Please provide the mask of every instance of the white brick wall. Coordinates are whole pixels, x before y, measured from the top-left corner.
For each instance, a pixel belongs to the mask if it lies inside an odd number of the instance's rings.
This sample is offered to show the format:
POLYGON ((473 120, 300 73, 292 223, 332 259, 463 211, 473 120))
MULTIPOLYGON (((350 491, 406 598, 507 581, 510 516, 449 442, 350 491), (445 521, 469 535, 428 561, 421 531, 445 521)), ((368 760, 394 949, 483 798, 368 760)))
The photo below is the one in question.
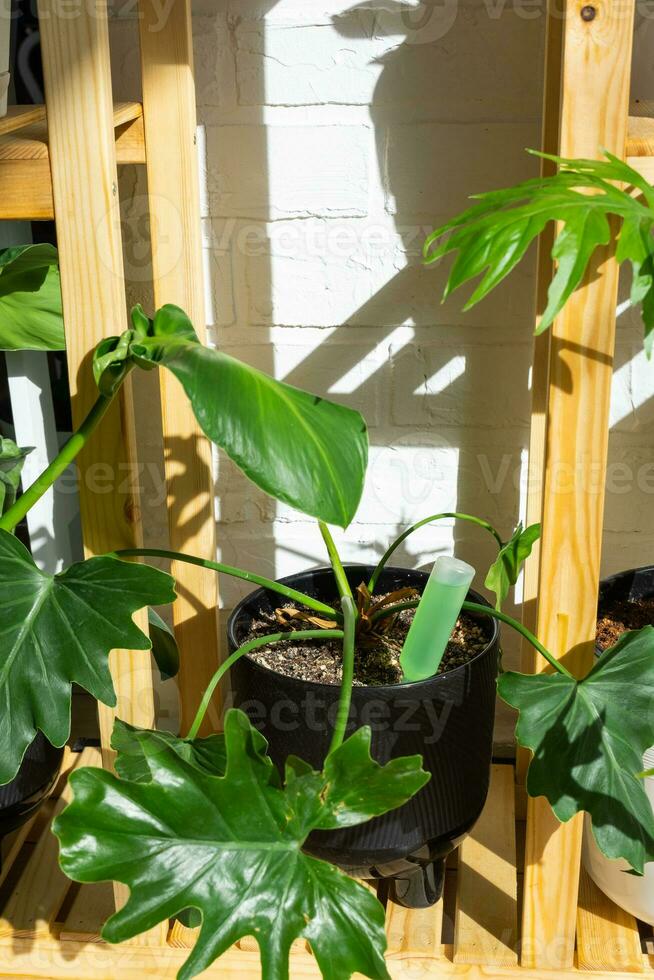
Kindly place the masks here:
MULTIPOLYGON (((198 107, 207 131, 207 206, 204 226, 213 290, 214 338, 222 347, 281 378, 361 409, 371 427, 371 464, 363 502, 350 531, 340 537, 346 558, 370 559, 404 523, 438 509, 455 507, 487 516, 508 534, 520 508, 521 457, 528 440, 534 254, 494 295, 469 313, 461 313, 462 297, 439 303, 443 271, 421 268, 418 253, 427 229, 466 205, 467 194, 531 176, 537 165, 522 150, 539 142, 543 6, 523 0, 430 0, 423 25, 393 0, 380 0, 353 12, 354 0, 201 0, 194 5, 198 107)), ((641 356, 638 318, 626 313, 621 319, 605 541, 605 569, 610 570, 652 560, 654 367, 641 356)), ((312 523, 254 490, 224 459, 218 471, 219 545, 226 560, 279 576, 324 559, 320 537, 312 523)), ((483 571, 493 551, 481 532, 465 527, 424 528, 401 553, 401 561, 419 565, 452 548, 483 571)), ((133 97, 137 53, 133 21, 113 23, 117 96, 133 97)), ((654 98, 650 17, 642 15, 637 29, 635 96, 654 98)), ((224 581, 223 596, 228 608, 244 589, 224 581)))

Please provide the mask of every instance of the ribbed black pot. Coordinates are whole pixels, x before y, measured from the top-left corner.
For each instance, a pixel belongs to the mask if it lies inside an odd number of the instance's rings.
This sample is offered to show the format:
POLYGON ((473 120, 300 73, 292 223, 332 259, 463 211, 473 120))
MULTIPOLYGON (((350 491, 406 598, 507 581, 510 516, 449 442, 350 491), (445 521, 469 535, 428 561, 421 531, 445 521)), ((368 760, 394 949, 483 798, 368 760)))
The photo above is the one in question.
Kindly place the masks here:
MULTIPOLYGON (((432 780, 411 800, 399 809, 352 829, 313 832, 304 849, 362 878, 383 879, 391 899, 410 908, 431 905, 442 895, 445 858, 471 830, 485 803, 489 784, 500 634, 495 620, 488 619, 493 635, 486 648, 467 664, 422 682, 395 686, 354 687, 348 732, 366 723, 372 727, 372 755, 381 765, 398 756, 422 754, 432 780)), ((244 710, 267 738, 272 758, 281 770, 288 754, 296 754, 320 769, 329 746, 339 687, 295 679, 262 666, 245 656, 231 669, 233 703, 244 710)), ((281 596, 261 588, 244 599, 232 612, 228 626, 230 648, 235 649, 245 641, 252 620, 279 607, 281 596)), ((335 587, 331 568, 321 568, 281 579, 283 583, 328 602, 334 601, 335 587)), ((408 586, 423 590, 428 573, 390 566, 378 580, 380 593, 408 586)), ((345 571, 353 588, 369 578, 373 567, 348 564, 345 571)), ((488 605, 483 597, 471 590, 469 599, 488 605)))
POLYGON ((601 614, 609 603, 624 600, 633 601, 654 596, 654 564, 624 571, 603 579, 600 584, 598 609, 601 614))
MULTIPOLYGON (((598 615, 602 615, 606 608, 612 603, 626 600, 633 601, 640 599, 648 599, 654 597, 654 566, 650 565, 624 571, 615 574, 604 579, 600 583, 598 605, 598 615)), ((597 647, 595 652, 599 655, 602 651, 597 647)))
POLYGON ((27 750, 18 773, 10 783, 0 787, 0 839, 18 828, 32 816, 49 796, 58 775, 63 754, 63 749, 55 748, 40 732, 27 750))

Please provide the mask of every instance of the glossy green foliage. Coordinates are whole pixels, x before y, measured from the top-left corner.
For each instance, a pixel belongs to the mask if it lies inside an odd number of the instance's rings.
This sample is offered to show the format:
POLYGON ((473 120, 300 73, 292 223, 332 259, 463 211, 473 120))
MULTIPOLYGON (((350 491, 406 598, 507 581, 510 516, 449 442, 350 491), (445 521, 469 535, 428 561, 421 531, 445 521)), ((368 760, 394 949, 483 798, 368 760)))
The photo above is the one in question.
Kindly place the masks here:
POLYGON ((473 196, 478 203, 431 233, 424 246, 424 262, 432 264, 451 252, 458 252, 447 281, 445 296, 472 279, 483 276, 465 307, 471 308, 500 283, 523 258, 528 248, 551 220, 561 225, 551 252, 557 268, 549 288, 547 305, 539 323, 538 332, 546 330, 581 281, 596 250, 608 244, 612 237, 612 219, 617 218, 620 229, 616 252, 618 262, 629 261, 633 267, 632 303, 641 305, 647 353, 651 352, 654 322, 654 238, 654 190, 638 172, 608 152, 604 160, 566 159, 548 156, 560 166, 557 174, 527 181, 514 187, 473 196))
POLYGON ((70 736, 71 686, 76 682, 104 704, 113 706, 117 702, 108 666, 109 652, 115 648, 148 650, 151 642, 131 620, 135 611, 150 604, 166 604, 175 598, 171 576, 145 565, 119 561, 109 557, 91 558, 53 576, 39 570, 25 547, 10 533, 0 529, 0 594, 2 598, 2 641, 0 655, 0 785, 13 779, 25 751, 39 728, 54 745, 62 746, 70 736))
POLYGON ((57 250, 47 243, 17 247, 0 250, 0 350, 60 350, 65 348, 65 344, 57 250))
POLYGON ((218 350, 202 346, 185 312, 170 304, 161 308, 150 321, 138 306, 132 313, 133 329, 100 345, 93 364, 99 389, 106 393, 122 381, 126 370, 135 364, 142 368, 166 367, 177 377, 187 394, 198 422, 208 438, 222 448, 259 488, 307 514, 343 527, 351 522, 360 501, 367 462, 368 442, 365 422, 358 412, 279 381, 218 350))
POLYGON ((541 524, 534 524, 524 529, 522 523, 519 523, 509 541, 503 544, 496 559, 490 567, 485 580, 485 586, 496 594, 496 608, 500 609, 508 595, 510 588, 516 584, 524 562, 531 553, 533 546, 540 536, 541 530, 541 524))
MULTIPOLYGON (((345 980, 354 973, 386 980, 384 910, 373 895, 335 867, 302 853, 302 844, 313 828, 350 826, 405 803, 427 780, 419 757, 397 760, 382 768, 370 759, 370 729, 362 729, 332 753, 322 774, 297 759, 289 760, 284 786, 266 751, 266 742, 241 711, 232 709, 226 714, 224 775, 216 774, 177 741, 154 732, 120 728, 118 768, 125 772, 124 755, 129 754, 129 772, 138 754, 138 781, 125 780, 99 769, 83 769, 72 776, 74 801, 55 822, 54 830, 61 842, 61 867, 75 880, 90 882, 114 878, 130 886, 129 902, 107 922, 102 935, 111 942, 121 942, 191 908, 203 915, 198 941, 179 975, 181 980, 197 975, 244 935, 254 935, 260 947, 263 980, 287 980, 290 944, 300 936, 309 941, 324 978, 345 980), (362 784, 353 788, 352 771, 362 784), (145 782, 142 763, 151 771, 145 782), (130 740, 138 744, 137 752, 129 748, 130 740)), ((222 773, 223 759, 218 760, 216 770, 222 773)))
POLYGON ((500 697, 520 712, 516 732, 519 743, 534 753, 528 772, 527 787, 530 796, 546 796, 559 820, 566 821, 580 811, 589 812, 596 841, 607 858, 623 858, 640 874, 646 862, 654 860, 654 816, 641 779, 637 778, 642 768, 642 753, 654 743, 654 627, 646 626, 641 631, 624 633, 616 645, 605 652, 582 682, 559 673, 527 675, 507 672, 498 679, 500 697))
POLYGON ((25 458, 33 450, 29 448, 20 448, 10 439, 0 437, 0 516, 14 503, 19 485, 25 458))

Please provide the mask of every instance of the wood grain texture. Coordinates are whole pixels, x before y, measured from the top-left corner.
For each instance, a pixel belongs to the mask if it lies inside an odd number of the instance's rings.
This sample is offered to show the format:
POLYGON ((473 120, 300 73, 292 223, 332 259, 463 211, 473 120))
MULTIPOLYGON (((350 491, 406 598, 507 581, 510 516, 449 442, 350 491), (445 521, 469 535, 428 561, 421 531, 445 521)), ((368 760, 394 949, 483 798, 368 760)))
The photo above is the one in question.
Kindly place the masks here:
MULTIPOLYGON (((153 0, 139 0, 143 101, 155 300, 157 306, 172 302, 187 312, 202 343, 206 341, 194 84, 190 0, 179 0, 170 7, 162 26, 159 5, 153 0)), ((215 528, 210 445, 202 433, 180 384, 167 372, 161 372, 161 396, 171 549, 215 559, 215 528)), ((173 611, 176 636, 182 653, 179 683, 182 730, 192 721, 200 699, 220 660, 217 618, 218 591, 216 574, 192 565, 174 563, 172 571, 179 583, 179 596, 173 611)), ((214 730, 220 722, 217 697, 205 720, 204 733, 214 730)))
MULTIPOLYGON (((71 885, 70 881, 59 868, 58 859, 59 843, 47 826, 43 831, 22 873, 19 881, 3 909, 0 921, 0 937, 49 935, 52 923, 71 885)), ((101 756, 98 748, 87 748, 74 759, 74 768, 100 764, 101 756)), ((72 790, 67 782, 63 791, 54 806, 52 817, 56 817, 72 799, 72 790)))
POLYGON ((645 971, 638 927, 635 918, 613 903, 595 884, 582 867, 580 878, 577 921, 577 957, 578 967, 583 970, 604 969, 639 973, 645 971))
POLYGON ((645 157, 650 157, 654 156, 654 118, 648 117, 630 116, 628 122, 628 134, 626 146, 626 152, 628 156, 645 157))
MULTIPOLYGON (((576 291, 552 327, 548 365, 549 386, 545 425, 543 507, 537 630, 540 640, 579 677, 592 665, 599 574, 617 292, 617 267, 605 250, 582 287, 576 291)), ((564 156, 598 157, 603 147, 623 157, 626 139, 634 6, 597 2, 595 20, 585 22, 581 16, 582 0, 567 3, 564 28, 559 117, 559 153, 564 156)), ((528 804, 522 964, 531 968, 568 969, 573 964, 582 825, 581 817, 560 826, 542 797, 528 804)))
POLYGON ((388 942, 387 955, 408 955, 441 958, 443 954, 442 940, 443 914, 443 899, 434 906, 426 909, 414 909, 410 910, 389 901, 386 910, 386 927, 388 942))
MULTIPOLYGON (((51 939, 39 940, 36 945, 30 940, 17 938, 11 943, 0 942, 0 977, 35 977, 44 980, 72 980, 78 978, 97 980, 174 980, 188 955, 188 950, 171 947, 160 948, 112 946, 104 944, 77 942, 60 943, 51 939)), ((554 980, 633 980, 633 974, 626 972, 560 970, 553 974, 549 971, 493 966, 454 964, 451 960, 452 948, 445 946, 439 959, 416 956, 389 957, 389 969, 393 980, 436 980, 451 976, 459 980, 554 980)), ((258 953, 242 951, 234 947, 201 974, 207 980, 252 980, 261 976, 258 953)), ((291 980, 321 980, 321 973, 314 958, 302 953, 291 956, 291 980)), ((649 969, 649 960, 644 956, 644 963, 649 969)))
POLYGON ((479 963, 509 966, 517 964, 517 884, 514 791, 514 767, 509 765, 493 765, 488 799, 481 817, 471 833, 460 845, 455 920, 454 963, 479 963))
MULTIPOLYGON (((54 208, 44 107, 33 107, 41 111, 24 118, 32 120, 10 135, 0 135, 0 184, 2 191, 0 199, 0 220, 53 220, 54 208)), ((140 103, 119 103, 114 106, 114 128, 116 161, 118 165, 145 163, 145 151, 142 111, 140 103)))
MULTIPOLYGON (((57 232, 73 421, 77 428, 98 397, 91 369, 91 353, 102 338, 122 332, 127 326, 122 250, 119 218, 107 17, 103 3, 78 9, 74 17, 58 17, 57 0, 38 0, 46 96, 51 173, 57 232)), ((138 547, 142 539, 141 518, 136 491, 138 472, 129 382, 78 460, 80 476, 80 506, 85 552, 88 557, 114 549, 138 547), (99 473, 105 474, 101 486, 96 482, 99 473)), ((104 766, 111 766, 110 738, 115 715, 137 726, 151 727, 155 721, 150 656, 144 651, 113 651, 109 659, 117 697, 116 709, 99 707, 104 766)), ((160 928, 139 941, 160 941, 165 934, 160 928)), ((147 612, 143 610, 134 620, 147 632, 147 612)), ((117 900, 124 901, 127 890, 116 885, 117 900)))
POLYGON ((99 931, 104 923, 115 911, 114 891, 111 882, 102 882, 95 884, 89 884, 81 886, 72 904, 60 931, 59 937, 61 941, 74 940, 93 942, 100 942, 99 931))
POLYGON ((26 105, 24 106, 12 106, 8 107, 6 116, 0 118, 0 136, 13 132, 31 124, 45 120, 45 106, 41 105, 26 105))

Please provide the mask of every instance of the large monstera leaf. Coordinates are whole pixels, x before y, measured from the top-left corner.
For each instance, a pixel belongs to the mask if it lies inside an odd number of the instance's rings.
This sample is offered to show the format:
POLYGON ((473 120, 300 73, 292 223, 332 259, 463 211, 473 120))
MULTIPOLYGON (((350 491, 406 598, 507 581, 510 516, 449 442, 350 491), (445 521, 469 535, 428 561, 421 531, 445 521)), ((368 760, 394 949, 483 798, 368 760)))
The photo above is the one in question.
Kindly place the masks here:
POLYGON ((268 493, 307 514, 343 527, 350 523, 360 501, 367 462, 368 443, 365 422, 358 412, 278 381, 223 352, 202 346, 186 313, 173 305, 163 306, 150 321, 138 306, 132 313, 133 329, 119 338, 108 338, 97 351, 94 366, 96 379, 101 390, 108 390, 121 379, 130 362, 147 369, 160 365, 171 371, 183 386, 202 429, 209 439, 221 447, 256 485, 268 493))
POLYGON ((0 605, 2 609, 0 667, 0 785, 10 781, 17 772, 25 750, 40 729, 55 746, 63 746, 70 734, 71 686, 75 681, 104 704, 114 706, 116 698, 108 666, 108 653, 115 648, 149 650, 150 640, 131 620, 135 611, 150 604, 166 604, 176 598, 171 576, 144 565, 123 562, 111 557, 93 558, 74 565, 56 576, 39 571, 25 547, 11 534, 0 529, 0 605))
POLYGON ((100 769, 84 769, 71 776, 75 799, 55 822, 54 830, 61 842, 61 866, 70 877, 81 882, 117 879, 130 887, 130 901, 105 924, 102 937, 112 942, 121 942, 189 908, 199 909, 203 920, 195 948, 178 975, 181 980, 197 975, 244 935, 253 935, 260 946, 263 980, 287 980, 290 944, 300 936, 309 941, 324 977, 343 980, 356 972, 372 978, 388 978, 383 955, 386 945, 383 908, 371 893, 331 865, 302 853, 301 847, 309 832, 317 826, 348 826, 405 802, 427 781, 418 756, 380 769, 369 757, 370 729, 345 742, 332 756, 332 768, 319 775, 296 759, 290 768, 285 788, 265 752, 266 743, 241 711, 233 709, 226 714, 224 736, 226 755, 225 776, 215 775, 180 751, 180 746, 154 732, 122 731, 123 740, 129 733, 138 744, 152 776, 150 781, 126 781, 100 769), (353 756, 376 782, 388 771, 389 785, 385 802, 379 789, 368 812, 359 799, 352 807, 346 759, 353 756))
POLYGON ((48 351, 65 349, 65 344, 57 251, 53 246, 46 244, 36 244, 0 250, 0 350, 18 350, 27 349, 48 351))
POLYGON ((597 845, 608 858, 624 858, 636 872, 642 873, 645 862, 654 860, 654 815, 640 778, 643 752, 654 743, 654 626, 645 626, 641 631, 625 633, 615 646, 605 652, 582 682, 558 673, 530 675, 507 672, 498 679, 500 697, 520 712, 516 733, 519 742, 534 753, 528 772, 527 789, 531 796, 546 796, 559 820, 566 821, 579 811, 589 812, 597 845))
POLYGON ((547 304, 536 331, 541 333, 552 323, 582 279, 596 250, 609 244, 612 237, 612 221, 622 222, 616 252, 617 262, 631 262, 633 273, 631 301, 635 305, 640 304, 644 328, 646 353, 650 356, 654 340, 654 189, 637 171, 610 153, 605 153, 605 160, 564 159, 539 153, 558 165, 559 173, 526 181, 513 187, 476 195, 477 203, 430 234, 424 248, 425 263, 434 263, 453 251, 458 253, 451 267, 444 296, 479 276, 480 281, 464 308, 471 308, 496 287, 524 257, 529 246, 551 220, 559 224, 551 254, 557 266, 549 288, 547 304))

